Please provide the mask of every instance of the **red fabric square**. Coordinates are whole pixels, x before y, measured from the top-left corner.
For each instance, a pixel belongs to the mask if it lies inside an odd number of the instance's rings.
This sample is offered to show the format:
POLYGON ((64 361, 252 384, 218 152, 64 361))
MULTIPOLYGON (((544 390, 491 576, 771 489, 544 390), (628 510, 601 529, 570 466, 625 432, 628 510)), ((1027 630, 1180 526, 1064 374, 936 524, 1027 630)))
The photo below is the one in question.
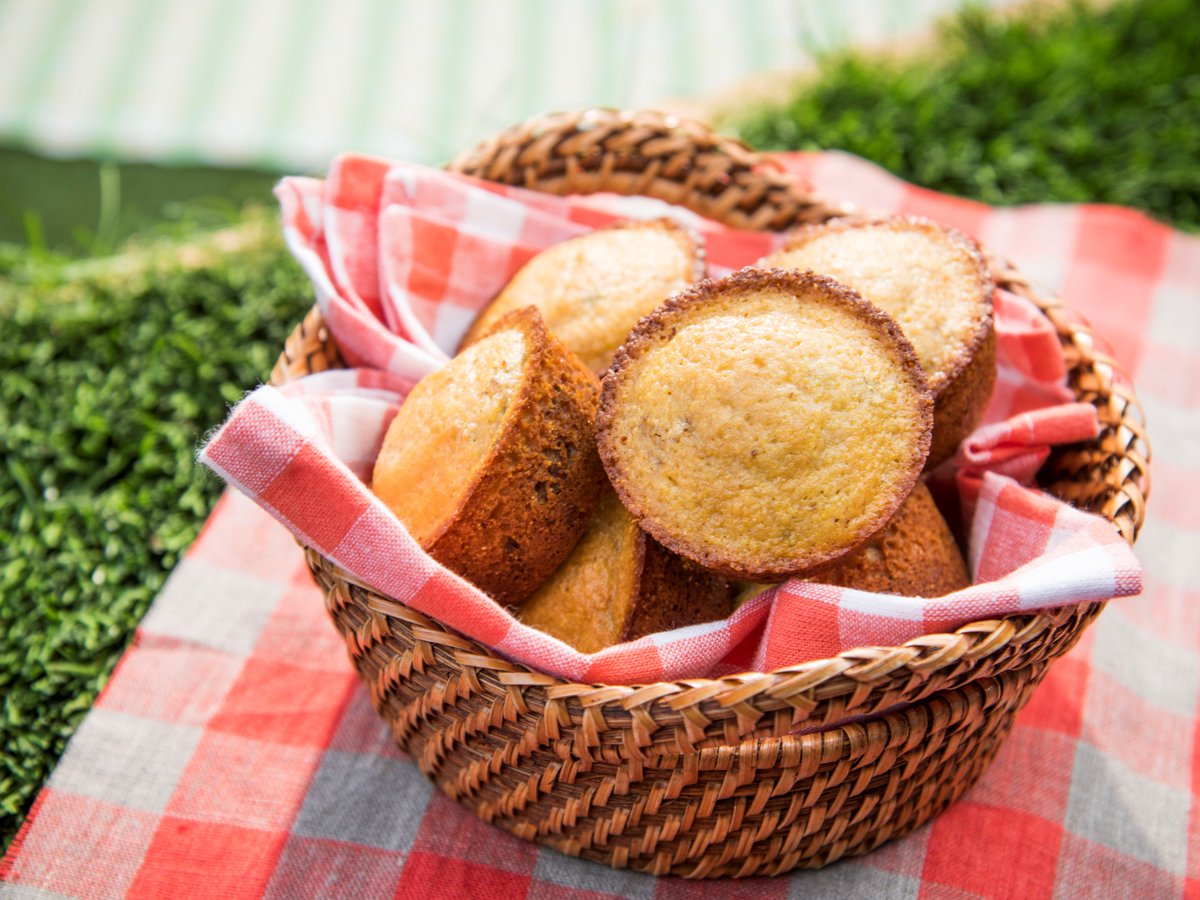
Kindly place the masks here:
POLYGON ((252 404, 250 412, 244 417, 227 422, 213 441, 204 450, 205 455, 243 490, 259 495, 270 486, 283 470, 284 463, 302 438, 289 432, 257 405, 252 404))
POLYGON ((209 726, 213 730, 237 734, 262 741, 321 748, 326 746, 357 679, 350 667, 340 672, 309 669, 270 660, 251 658, 246 663, 238 679, 229 692, 220 710, 213 718, 209 726))
POLYGON ((1018 725, 1001 746, 994 761, 966 796, 970 802, 1000 809, 1008 809, 1041 817, 1052 822, 1062 822, 1066 814, 1076 751, 1076 739, 1050 730, 1018 725))
POLYGON ((8 868, 0 871, 0 881, 70 896, 118 896, 128 889, 154 836, 159 817, 152 813, 112 806, 89 798, 45 788, 39 796, 5 864, 8 868))
POLYGON ((317 900, 334 897, 381 898, 391 896, 397 888, 404 863, 403 853, 324 839, 292 835, 288 839, 272 877, 268 896, 282 898, 311 898, 317 900))
POLYGON ((1071 265, 1063 289, 1064 300, 1082 312, 1111 344, 1116 358, 1131 371, 1137 370, 1141 352, 1141 338, 1146 328, 1158 282, 1165 264, 1171 236, 1170 229, 1130 210, 1105 206, 1084 206, 1081 210, 1076 246, 1071 256, 1071 265))
POLYGON ((904 214, 923 216, 941 224, 953 227, 973 238, 980 234, 985 222, 992 211, 987 205, 979 202, 942 194, 929 190, 908 185, 898 212, 904 214))
POLYGON ((314 748, 281 745, 210 731, 201 738, 167 806, 168 814, 204 821, 240 825, 271 831, 287 831, 291 826, 320 760, 320 751, 314 748))
POLYGON ((191 900, 260 897, 267 886, 286 838, 286 833, 261 831, 249 828, 190 821, 166 816, 162 821, 127 896, 131 898, 187 897, 191 900))
POLYGON ((1086 839, 1070 832, 1064 832, 1061 857, 1056 878, 1056 896, 1100 900, 1117 897, 1134 897, 1141 898, 1182 896, 1184 889, 1184 878, 1159 869, 1148 863, 1086 839))
POLYGON ((418 251, 413 256, 422 260, 422 264, 413 268, 407 285, 411 292, 427 300, 439 300, 445 295, 450 268, 458 238, 457 230, 454 226, 433 221, 428 218, 414 216, 411 220, 413 248, 418 251))
POLYGON ((1091 675, 1091 667, 1086 657, 1078 653, 1071 653, 1053 663, 1043 682, 1035 689, 1031 698, 1017 717, 1017 725, 1054 731, 1077 739, 1082 732, 1083 712, 1091 675))
POLYGON ((498 869, 524 876, 531 876, 537 859, 538 848, 535 844, 515 837, 495 826, 484 823, 470 812, 439 792, 433 792, 413 845, 413 851, 426 853, 440 858, 470 861, 490 869, 498 869))
POLYGON ((992 897, 1051 897, 1063 833, 1062 827, 1037 816, 960 801, 934 820, 922 877, 928 881, 992 897))
POLYGON ((321 547, 334 547, 369 507, 368 499, 357 494, 357 483, 343 487, 335 492, 339 502, 330 503, 330 497, 310 490, 313 484, 338 484, 350 481, 354 477, 342 469, 337 469, 313 444, 305 443, 300 447, 286 467, 260 494, 260 500, 292 522, 305 524, 310 542, 321 547))
POLYGON ((310 571, 305 567, 294 574, 288 591, 276 606, 265 624, 253 651, 255 660, 298 664, 307 669, 335 672, 341 674, 353 671, 347 656, 345 643, 325 608, 320 591, 315 588, 310 571))
POLYGON ((754 264, 773 250, 773 237, 772 233, 741 231, 715 231, 705 236, 705 251, 710 264, 735 269, 754 264))
POLYGON ((764 672, 804 659, 821 659, 835 655, 840 651, 838 626, 839 610, 835 603, 792 596, 784 587, 775 599, 765 645, 764 672))
POLYGON ((752 668, 755 655, 767 624, 767 616, 763 616, 760 622, 754 626, 729 650, 722 662, 741 671, 748 671, 752 668))
POLYGON ((168 723, 202 726, 219 710, 242 669, 243 661, 223 652, 202 647, 184 641, 139 632, 139 641, 126 655, 96 702, 95 706, 168 723))
POLYGON ((385 161, 357 155, 347 155, 336 162, 333 171, 334 176, 328 183, 332 193, 327 202, 343 210, 363 209, 372 211, 378 208, 384 181, 391 165, 385 161))
POLYGON ((425 898, 434 896, 471 898, 476 900, 525 900, 531 881, 530 876, 497 869, 487 865, 472 863, 459 859, 447 859, 432 853, 413 850, 407 858, 395 898, 425 898))
POLYGON ((638 647, 630 647, 618 660, 600 659, 591 663, 583 679, 592 682, 619 682, 626 671, 632 667, 649 672, 659 670, 654 679, 646 680, 656 680, 661 677, 662 663, 658 648, 647 640, 638 647))

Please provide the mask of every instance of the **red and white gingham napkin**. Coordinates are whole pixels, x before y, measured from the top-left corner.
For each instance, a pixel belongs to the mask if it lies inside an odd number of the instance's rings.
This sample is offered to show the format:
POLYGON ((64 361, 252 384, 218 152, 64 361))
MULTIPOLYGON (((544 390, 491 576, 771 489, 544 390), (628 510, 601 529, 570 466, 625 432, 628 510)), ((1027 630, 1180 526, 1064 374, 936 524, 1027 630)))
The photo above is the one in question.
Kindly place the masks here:
POLYGON ((982 618, 1140 593, 1142 580, 1135 556, 1110 524, 1024 486, 1044 460, 1051 444, 1094 437, 1098 425, 1091 405, 1072 402, 1055 331, 1031 303, 1001 290, 996 297, 999 381, 983 426, 965 441, 954 464, 969 526, 969 563, 975 584, 945 597, 928 599, 892 596, 793 581, 752 599, 727 620, 661 633, 587 655, 520 623, 483 593, 427 556, 365 484, 387 425, 409 387, 445 361, 474 317, 532 254, 554 243, 622 218, 670 214, 702 234, 714 276, 753 262, 777 246, 779 235, 733 231, 653 201, 605 196, 558 198, 410 165, 348 155, 336 161, 328 179, 286 178, 279 188, 288 245, 311 277, 321 309, 352 369, 311 376, 282 388, 262 387, 243 400, 201 453, 201 460, 268 510, 298 537, 365 583, 515 660, 566 679, 634 683, 778 668, 861 646, 889 645, 982 618))

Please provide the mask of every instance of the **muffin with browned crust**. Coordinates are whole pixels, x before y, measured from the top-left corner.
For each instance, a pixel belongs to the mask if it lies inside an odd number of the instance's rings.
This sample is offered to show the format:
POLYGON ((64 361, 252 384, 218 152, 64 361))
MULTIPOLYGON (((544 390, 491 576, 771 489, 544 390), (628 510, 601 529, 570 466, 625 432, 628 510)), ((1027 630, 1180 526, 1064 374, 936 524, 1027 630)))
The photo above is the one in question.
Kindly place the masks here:
POLYGON ((596 432, 601 459, 617 492, 640 526, 670 549, 717 573, 745 580, 772 580, 800 574, 847 555, 885 525, 912 489, 928 453, 933 402, 912 345, 887 315, 832 278, 794 271, 746 269, 719 281, 704 282, 673 298, 639 323, 606 373, 596 432))
POLYGON ((954 537, 924 484, 918 481, 912 493, 888 525, 854 553, 810 576, 808 580, 867 591, 917 597, 938 597, 969 586, 970 580, 966 565, 954 537))
POLYGON ((373 489, 429 554, 504 604, 520 604, 567 557, 594 511, 604 477, 594 446, 594 422, 600 389, 596 377, 548 332, 535 308, 518 310, 497 323, 492 332, 416 385, 391 423, 374 468, 373 489))
POLYGON ((994 288, 985 260, 973 241, 956 231, 916 217, 894 217, 870 221, 844 220, 799 229, 780 250, 764 259, 762 265, 809 270, 827 275, 851 287, 893 317, 915 347, 935 399, 935 424, 928 464, 930 468, 953 456, 961 440, 981 422, 996 378, 992 301, 994 288))
POLYGON ((605 488, 595 515, 569 557, 521 607, 518 616, 523 623, 548 633, 587 654, 652 633, 725 618, 730 613, 733 584, 671 553, 642 531, 611 489, 605 488))
POLYGON ((640 318, 662 303, 669 295, 704 277, 703 249, 695 237, 669 219, 620 223, 552 246, 528 261, 490 305, 484 309, 463 338, 461 347, 468 346, 484 334, 506 312, 532 304, 539 309, 548 328, 594 372, 600 375, 608 366, 614 353, 640 318))

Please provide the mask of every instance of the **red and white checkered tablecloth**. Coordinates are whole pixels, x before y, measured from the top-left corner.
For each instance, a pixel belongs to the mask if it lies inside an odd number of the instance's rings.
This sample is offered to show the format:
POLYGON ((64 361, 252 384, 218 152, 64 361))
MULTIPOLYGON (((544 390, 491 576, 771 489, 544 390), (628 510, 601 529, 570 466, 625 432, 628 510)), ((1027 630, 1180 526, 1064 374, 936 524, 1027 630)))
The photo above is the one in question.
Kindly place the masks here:
POLYGON ((368 704, 290 534, 247 500, 228 493, 144 620, 133 645, 74 738, 0 868, 0 897, 310 897, 443 896, 499 897, 850 896, 929 897, 1200 897, 1200 566, 1196 563, 1200 503, 1193 486, 1200 480, 1200 242, 1125 209, 1096 206, 1040 206, 1000 210, 910 187, 857 159, 833 153, 784 158, 826 195, 937 218, 974 235, 1083 312, 1131 371, 1150 423, 1155 484, 1148 522, 1137 546, 1147 589, 1140 600, 1112 604, 1038 689, 991 768, 964 798, 930 825, 863 858, 773 879, 699 884, 617 871, 536 847, 483 824, 437 793, 390 739, 368 704))

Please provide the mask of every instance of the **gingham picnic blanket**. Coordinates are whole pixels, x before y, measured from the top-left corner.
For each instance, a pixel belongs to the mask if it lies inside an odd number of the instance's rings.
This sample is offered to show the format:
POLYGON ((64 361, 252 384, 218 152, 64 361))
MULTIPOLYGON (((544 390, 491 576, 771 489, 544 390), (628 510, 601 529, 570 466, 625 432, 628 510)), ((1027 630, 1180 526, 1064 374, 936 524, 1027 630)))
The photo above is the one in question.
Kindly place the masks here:
POLYGON ((837 154, 789 157, 787 161, 828 195, 938 218, 974 234, 1084 313, 1129 368, 1151 423, 1156 487, 1137 550, 1145 565, 1145 594, 1136 602, 1110 604, 1069 653, 1054 664, 978 784, 932 823, 870 854, 816 871, 738 882, 696 883, 613 870, 526 843, 480 821, 435 791, 373 713, 290 533, 242 495, 228 491, 142 624, 137 638, 76 734, 0 868, 3 898, 106 897, 288 898, 470 896, 502 898, 851 897, 1200 897, 1200 570, 1195 561, 1200 522, 1194 489, 1200 468, 1200 242, 1124 209, 1096 206, 1040 206, 998 210, 907 186, 864 162, 837 154))
MULTIPOLYGON (((548 246, 628 215, 675 213, 664 205, 615 197, 554 197, 428 168, 349 154, 336 160, 327 179, 289 178, 279 188, 288 245, 312 279, 319 305, 345 357, 358 368, 310 376, 280 389, 264 386, 239 403, 199 458, 281 520, 303 543, 321 551, 360 581, 525 665, 568 679, 628 684, 776 669, 862 646, 887 646, 977 620, 1048 607, 1136 594, 1142 589, 1136 558, 1111 525, 1017 482, 1031 480, 1052 444, 1094 437, 1097 426, 1092 406, 1070 401, 1061 349, 1053 329, 1028 300, 1000 290, 995 308, 1000 382, 983 427, 969 438, 959 458, 959 482, 969 524, 968 561, 975 583, 939 599, 902 597, 792 580, 741 605, 729 619, 658 633, 588 655, 519 621, 477 589, 429 557, 367 487, 373 461, 406 387, 448 360, 468 324, 532 255, 548 246)), ((752 263, 778 245, 781 235, 734 231, 687 214, 685 222, 703 235, 708 268, 718 275, 752 263)))

